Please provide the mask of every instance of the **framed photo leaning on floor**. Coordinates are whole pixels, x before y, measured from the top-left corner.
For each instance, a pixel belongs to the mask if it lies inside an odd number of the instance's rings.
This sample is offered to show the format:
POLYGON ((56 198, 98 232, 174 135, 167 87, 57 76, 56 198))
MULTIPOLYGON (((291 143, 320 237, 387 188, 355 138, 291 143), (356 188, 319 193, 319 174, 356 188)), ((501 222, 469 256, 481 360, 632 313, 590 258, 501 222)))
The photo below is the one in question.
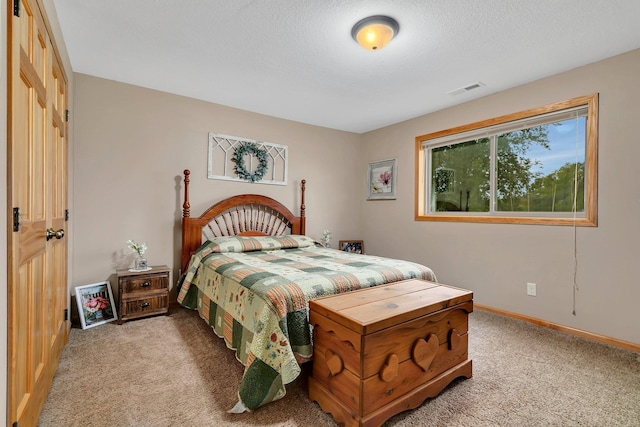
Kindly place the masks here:
POLYGON ((75 292, 82 329, 86 329, 116 320, 117 320, 117 315, 112 292, 110 282, 106 281, 97 283, 79 286, 75 287, 75 292))

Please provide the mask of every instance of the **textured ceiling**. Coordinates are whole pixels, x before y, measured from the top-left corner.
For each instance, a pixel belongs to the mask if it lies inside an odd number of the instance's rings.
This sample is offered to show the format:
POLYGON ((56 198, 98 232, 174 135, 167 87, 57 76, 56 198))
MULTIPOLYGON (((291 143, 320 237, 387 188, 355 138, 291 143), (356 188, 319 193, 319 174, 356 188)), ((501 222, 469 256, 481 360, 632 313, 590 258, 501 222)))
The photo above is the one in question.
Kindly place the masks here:
POLYGON ((73 71, 209 101, 263 114, 336 129, 360 133, 389 125, 631 50, 640 48, 640 0, 225 0, 54 0, 73 71), (383 50, 374 52, 363 49, 350 36, 352 26, 361 18, 377 14, 390 15, 400 23, 399 35, 383 50), (475 90, 455 95, 447 93, 478 81, 485 85, 475 90))

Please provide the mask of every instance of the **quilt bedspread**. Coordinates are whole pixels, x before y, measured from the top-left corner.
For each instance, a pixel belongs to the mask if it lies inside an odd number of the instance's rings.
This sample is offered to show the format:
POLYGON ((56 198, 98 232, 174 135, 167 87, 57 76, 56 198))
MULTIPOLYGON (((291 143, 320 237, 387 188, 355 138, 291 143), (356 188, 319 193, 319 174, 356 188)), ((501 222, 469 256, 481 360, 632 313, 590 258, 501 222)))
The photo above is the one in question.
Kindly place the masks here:
POLYGON ((307 236, 250 237, 233 236, 206 242, 192 257, 178 295, 178 302, 187 308, 196 309, 228 346, 236 351, 236 356, 246 368, 239 391, 240 404, 250 410, 285 396, 285 385, 293 381, 302 372, 299 364, 312 358, 312 332, 308 320, 308 300, 315 298, 412 278, 436 281, 434 273, 423 265, 401 260, 355 254, 324 248, 307 236))

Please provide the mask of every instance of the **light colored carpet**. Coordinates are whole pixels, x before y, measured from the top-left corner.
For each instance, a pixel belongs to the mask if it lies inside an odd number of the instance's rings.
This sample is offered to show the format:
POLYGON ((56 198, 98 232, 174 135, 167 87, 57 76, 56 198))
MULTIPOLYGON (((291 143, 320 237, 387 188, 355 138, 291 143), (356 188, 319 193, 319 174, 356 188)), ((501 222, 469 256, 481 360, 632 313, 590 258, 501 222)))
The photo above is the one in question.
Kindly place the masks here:
MULTIPOLYGON (((206 426, 335 426, 332 418, 307 398, 305 377, 290 384, 286 397, 249 413, 232 415, 225 412, 236 403, 236 392, 243 370, 233 353, 194 312, 183 309, 173 309, 170 315, 137 320, 118 325, 113 322, 86 330, 73 328, 40 421, 40 426, 133 426, 137 427, 206 426)), ((470 316, 470 356, 473 360, 473 378, 456 380, 437 397, 426 401, 420 408, 394 416, 384 426, 640 426, 640 358, 638 354, 476 309, 470 316)))

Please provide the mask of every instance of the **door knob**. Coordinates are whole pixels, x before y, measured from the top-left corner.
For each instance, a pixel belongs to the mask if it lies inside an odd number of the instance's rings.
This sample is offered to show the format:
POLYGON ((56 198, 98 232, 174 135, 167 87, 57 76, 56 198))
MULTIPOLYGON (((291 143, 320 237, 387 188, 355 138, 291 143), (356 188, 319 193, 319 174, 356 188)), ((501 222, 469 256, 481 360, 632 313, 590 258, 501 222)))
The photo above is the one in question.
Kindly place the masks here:
POLYGON ((63 238, 65 234, 64 229, 60 229, 56 231, 52 228, 50 228, 46 230, 46 240, 48 241, 54 238, 59 239, 63 238))

